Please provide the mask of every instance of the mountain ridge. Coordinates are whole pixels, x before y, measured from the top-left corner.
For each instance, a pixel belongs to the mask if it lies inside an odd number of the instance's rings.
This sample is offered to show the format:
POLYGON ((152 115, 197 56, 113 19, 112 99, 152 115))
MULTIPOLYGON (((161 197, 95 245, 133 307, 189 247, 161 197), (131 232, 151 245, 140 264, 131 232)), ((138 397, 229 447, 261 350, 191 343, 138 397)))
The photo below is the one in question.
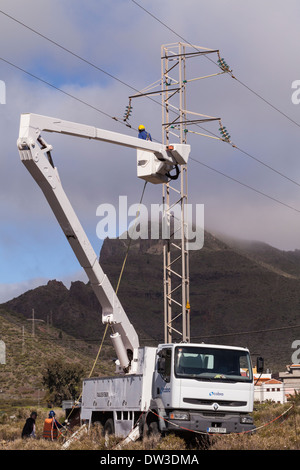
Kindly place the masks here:
MULTIPOLYGON (((254 355, 264 355, 270 368, 282 368, 291 361, 292 343, 300 333, 298 329, 300 300, 300 251, 284 252, 261 242, 250 242, 220 237, 205 231, 204 244, 202 250, 190 252, 191 341, 196 342, 204 341, 247 346, 254 355)), ((153 345, 163 341, 163 299, 162 256, 163 242, 159 240, 133 240, 131 244, 120 287, 117 295, 141 339, 141 344, 153 345)), ((72 282, 69 290, 60 281, 50 280, 46 286, 41 286, 1 305, 1 307, 30 319, 34 307, 36 316, 46 321, 51 309, 53 326, 81 339, 101 337, 103 330, 100 307, 90 285, 79 281, 72 282)), ((100 263, 115 289, 117 284, 125 256, 127 252, 129 240, 117 239, 105 239, 100 254, 100 263)))

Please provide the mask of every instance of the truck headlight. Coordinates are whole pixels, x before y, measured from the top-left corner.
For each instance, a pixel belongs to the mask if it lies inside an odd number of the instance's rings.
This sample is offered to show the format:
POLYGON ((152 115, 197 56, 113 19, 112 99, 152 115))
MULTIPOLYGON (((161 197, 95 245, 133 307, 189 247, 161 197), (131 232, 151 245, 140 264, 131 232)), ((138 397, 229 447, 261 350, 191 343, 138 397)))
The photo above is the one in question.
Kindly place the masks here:
POLYGON ((240 423, 243 424, 253 424, 253 418, 250 416, 242 416, 240 419, 240 423))
POLYGON ((190 418, 189 414, 188 412, 178 411, 174 411, 169 413, 169 418, 173 420, 189 420, 190 418))

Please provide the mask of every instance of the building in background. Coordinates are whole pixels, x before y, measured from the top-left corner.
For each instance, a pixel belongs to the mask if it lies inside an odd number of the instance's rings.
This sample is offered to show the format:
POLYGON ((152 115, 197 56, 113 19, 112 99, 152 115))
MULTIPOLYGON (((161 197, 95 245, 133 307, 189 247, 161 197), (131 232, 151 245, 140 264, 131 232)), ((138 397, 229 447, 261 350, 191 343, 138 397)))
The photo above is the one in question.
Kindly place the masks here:
POLYGON ((254 401, 263 402, 271 401, 277 403, 285 403, 287 400, 286 396, 283 382, 273 378, 270 378, 266 380, 258 380, 254 388, 254 401))
POLYGON ((295 395, 296 393, 300 393, 300 364, 294 364, 286 366, 287 370, 284 372, 280 372, 279 374, 279 378, 283 381, 285 392, 287 399, 291 396, 295 395))

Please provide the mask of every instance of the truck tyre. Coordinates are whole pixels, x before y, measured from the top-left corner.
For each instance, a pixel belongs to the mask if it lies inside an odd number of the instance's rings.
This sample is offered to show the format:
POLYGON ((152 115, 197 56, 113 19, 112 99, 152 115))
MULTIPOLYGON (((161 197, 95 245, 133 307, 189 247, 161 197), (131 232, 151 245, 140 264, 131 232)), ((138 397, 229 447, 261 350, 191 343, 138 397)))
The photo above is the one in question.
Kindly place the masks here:
POLYGON ((101 422, 100 421, 96 421, 92 423, 93 428, 98 432, 100 432, 100 434, 102 433, 103 435, 103 426, 101 422))
POLYGON ((113 419, 109 418, 105 423, 104 428, 104 435, 110 435, 114 434, 114 426, 113 419))
POLYGON ((151 436, 158 436, 160 433, 158 425, 158 421, 151 421, 148 426, 148 435, 151 436))

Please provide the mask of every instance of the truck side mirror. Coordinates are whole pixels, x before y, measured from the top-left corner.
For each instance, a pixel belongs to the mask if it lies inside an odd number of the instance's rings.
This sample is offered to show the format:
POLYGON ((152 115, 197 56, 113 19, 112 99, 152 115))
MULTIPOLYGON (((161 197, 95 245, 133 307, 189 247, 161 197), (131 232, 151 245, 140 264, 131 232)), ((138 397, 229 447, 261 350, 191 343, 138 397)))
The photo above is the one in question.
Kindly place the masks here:
POLYGON ((264 369, 264 359, 261 357, 257 357, 256 365, 257 373, 262 373, 264 369))

